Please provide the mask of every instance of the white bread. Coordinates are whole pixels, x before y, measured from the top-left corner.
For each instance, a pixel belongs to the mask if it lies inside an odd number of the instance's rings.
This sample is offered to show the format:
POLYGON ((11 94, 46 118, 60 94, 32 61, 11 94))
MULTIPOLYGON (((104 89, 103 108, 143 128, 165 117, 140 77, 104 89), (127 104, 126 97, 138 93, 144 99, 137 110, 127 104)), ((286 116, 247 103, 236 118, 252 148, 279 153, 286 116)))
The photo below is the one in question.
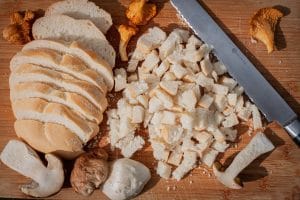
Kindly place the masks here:
POLYGON ((69 16, 76 19, 88 19, 90 20, 105 34, 107 31, 112 25, 112 19, 110 14, 104 10, 100 8, 94 3, 87 0, 67 0, 63 1, 60 1, 53 4, 48 7, 45 13, 45 16, 61 14, 69 16))
POLYGON ((26 98, 28 99, 23 99, 12 102, 12 108, 15 116, 18 120, 27 119, 36 120, 44 122, 55 123, 60 124, 64 126, 73 132, 85 143, 88 141, 98 133, 99 129, 98 125, 94 122, 90 122, 81 118, 78 114, 65 106, 61 104, 49 102, 42 99, 36 98, 26 98))
POLYGON ((39 151, 45 153, 53 153, 67 159, 73 159, 82 153, 83 153, 83 146, 79 138, 73 133, 69 130, 63 126, 58 124, 52 123, 45 123, 33 120, 16 120, 14 124, 15 131, 18 137, 19 137, 26 141, 30 146, 39 151))
POLYGON ((33 37, 36 39, 48 39, 53 40, 74 41, 78 41, 91 50, 95 51, 96 54, 101 57, 109 63, 111 67, 114 67, 116 54, 113 48, 106 39, 105 35, 89 20, 77 20, 72 18, 65 15, 50 15, 37 19, 33 25, 32 30, 33 37))
POLYGON ((18 100, 29 98, 39 98, 44 99, 48 101, 62 104, 72 109, 77 111, 80 115, 89 120, 97 122, 98 124, 102 122, 103 117, 102 112, 103 114, 104 110, 102 111, 85 98, 80 95, 71 92, 67 92, 54 86, 48 84, 36 82, 34 83, 29 82, 27 83, 20 83, 13 86, 10 91, 10 97, 12 102, 18 100))
POLYGON ((90 68, 94 70, 100 74, 103 78, 109 90, 113 89, 114 83, 113 74, 111 68, 107 62, 92 51, 85 48, 77 42, 65 43, 67 42, 60 42, 48 40, 34 40, 24 45, 24 46, 22 50, 38 49, 42 48, 43 49, 51 49, 65 54, 69 54, 79 58, 90 68))
POLYGON ((65 54, 63 55, 53 50, 47 49, 34 49, 32 50, 25 50, 16 54, 11 60, 10 67, 11 71, 16 70, 20 65, 28 63, 39 65, 48 68, 63 72, 71 75, 81 80, 83 80, 95 85, 106 95, 107 87, 101 75, 100 75, 95 71, 87 67, 80 59, 69 54, 65 54))
POLYGON ((64 89, 69 92, 74 92, 83 96, 93 103, 94 105, 102 110, 105 110, 107 106, 107 100, 104 94, 96 87, 84 81, 78 80, 69 75, 49 69, 45 68, 32 64, 24 64, 15 71, 10 75, 10 87, 18 83, 25 82, 43 82, 52 84, 64 89))

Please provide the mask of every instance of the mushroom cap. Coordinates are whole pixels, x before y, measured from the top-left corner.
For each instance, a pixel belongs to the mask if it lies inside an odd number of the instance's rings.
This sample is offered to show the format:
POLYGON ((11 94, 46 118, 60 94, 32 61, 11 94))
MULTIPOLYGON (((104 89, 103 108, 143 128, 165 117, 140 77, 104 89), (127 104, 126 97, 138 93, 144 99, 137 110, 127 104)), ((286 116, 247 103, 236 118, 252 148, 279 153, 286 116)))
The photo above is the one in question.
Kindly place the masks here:
POLYGON ((98 148, 95 148, 90 152, 83 154, 79 157, 76 159, 73 170, 72 169, 70 180, 71 184, 75 191, 85 196, 89 195, 105 181, 108 175, 109 169, 107 161, 106 161, 108 157, 107 153, 102 149, 98 148))

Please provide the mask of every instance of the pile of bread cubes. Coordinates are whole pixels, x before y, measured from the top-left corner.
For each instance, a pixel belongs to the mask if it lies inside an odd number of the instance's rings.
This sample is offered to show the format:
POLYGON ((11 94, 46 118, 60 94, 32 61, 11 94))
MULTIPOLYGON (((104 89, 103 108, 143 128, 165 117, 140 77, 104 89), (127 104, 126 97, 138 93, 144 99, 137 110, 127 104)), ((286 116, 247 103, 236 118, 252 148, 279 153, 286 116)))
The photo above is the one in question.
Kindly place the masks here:
POLYGON ((131 54, 127 69, 115 69, 115 91, 122 91, 122 97, 117 104, 117 108, 107 111, 108 117, 110 144, 114 147, 120 148, 122 155, 129 158, 138 150, 142 148, 145 142, 143 138, 137 134, 139 127, 147 128, 154 158, 158 161, 157 174, 166 179, 171 178, 179 180, 188 172, 202 163, 209 167, 212 166, 218 154, 226 151, 238 136, 236 126, 241 123, 252 121, 250 131, 257 131, 263 128, 260 113, 255 105, 244 99, 243 94, 244 90, 236 81, 228 76, 226 68, 220 61, 212 61, 212 47, 204 43, 188 31, 180 29, 175 29, 168 35, 158 27, 152 27, 138 39, 136 48, 131 54))

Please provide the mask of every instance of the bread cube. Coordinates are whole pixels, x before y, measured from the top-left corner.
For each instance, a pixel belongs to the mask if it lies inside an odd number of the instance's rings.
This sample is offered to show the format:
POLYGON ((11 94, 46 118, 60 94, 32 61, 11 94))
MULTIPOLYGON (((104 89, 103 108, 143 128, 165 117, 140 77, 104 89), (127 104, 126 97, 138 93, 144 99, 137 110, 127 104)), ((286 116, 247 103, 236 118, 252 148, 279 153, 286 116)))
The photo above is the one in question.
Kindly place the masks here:
POLYGON ((187 42, 186 47, 187 49, 196 50, 200 48, 200 46, 204 43, 194 35, 191 35, 187 42))
POLYGON ((179 82, 175 81, 167 81, 165 80, 160 82, 160 87, 164 90, 169 94, 173 96, 175 96, 176 95, 178 90, 179 82))
POLYGON ((211 147, 219 152, 225 152, 226 150, 229 146, 228 142, 227 144, 226 141, 218 142, 220 141, 215 141, 212 145, 211 147))
POLYGON ((194 116, 190 113, 181 113, 180 117, 180 121, 181 125, 183 128, 191 131, 193 129, 194 125, 194 116))
POLYGON ((218 111, 223 112, 223 111, 225 108, 227 104, 227 99, 225 95, 221 94, 216 94, 214 98, 214 105, 218 111))
POLYGON ((176 114, 174 112, 168 111, 163 111, 162 116, 161 123, 165 124, 174 125, 176 124, 176 114))
POLYGON ((157 167, 156 171, 159 176, 165 179, 168 179, 170 177, 171 173, 172 167, 166 163, 161 161, 159 161, 157 167))
POLYGON ((212 87, 212 91, 216 94, 225 95, 227 94, 229 90, 227 86, 222 85, 218 84, 213 84, 212 87))
POLYGON ((258 109, 255 105, 253 105, 251 106, 252 110, 252 113, 253 127, 254 130, 257 130, 262 128, 262 122, 260 113, 258 109))
POLYGON ((234 79, 226 77, 225 75, 224 77, 223 77, 221 82, 223 83, 221 84, 228 87, 229 91, 232 91, 235 87, 237 84, 237 83, 234 79))
POLYGON ((163 60, 159 66, 153 70, 155 74, 159 77, 162 77, 169 68, 170 64, 168 61, 169 60, 164 59, 166 60, 163 60))
POLYGON ((214 72, 215 70, 216 72, 219 76, 225 74, 227 71, 227 69, 225 65, 219 61, 213 64, 214 68, 214 72))
POLYGON ((171 64, 170 71, 173 72, 176 78, 179 79, 183 78, 187 73, 188 72, 186 68, 184 68, 181 64, 177 63, 172 65, 171 64))
POLYGON ((128 63, 127 70, 129 72, 135 72, 139 63, 139 60, 132 58, 131 58, 128 63))
POLYGON ((244 121, 248 121, 250 117, 252 112, 251 109, 252 108, 248 108, 244 107, 242 108, 241 108, 237 115, 238 117, 244 121))
POLYGON ((200 63, 201 69, 205 76, 209 76, 211 73, 213 69, 213 66, 210 61, 208 56, 204 58, 200 63))
POLYGON ((142 123, 144 119, 144 108, 142 106, 136 105, 138 106, 133 106, 132 113, 132 123, 142 123))
POLYGON ((158 27, 154 27, 149 29, 148 28, 148 32, 144 34, 138 39, 137 44, 137 49, 138 49, 146 54, 150 52, 154 49, 157 48, 165 41, 166 37, 166 33, 159 28, 158 27))
POLYGON ((211 132, 214 137, 214 139, 221 142, 226 140, 226 138, 224 134, 221 130, 217 128, 216 130, 215 128, 215 130, 211 132))
POLYGON ((161 125, 160 128, 160 132, 162 137, 166 143, 173 145, 173 144, 177 144, 181 139, 183 135, 183 128, 181 126, 167 125, 161 125))
POLYGON ((224 134, 226 138, 226 141, 229 141, 234 142, 236 139, 237 135, 237 131, 236 129, 221 127, 220 129, 224 134))
POLYGON ((194 168, 195 168, 197 160, 197 154, 196 152, 186 151, 185 150, 182 163, 173 171, 172 176, 172 177, 178 181, 187 173, 194 168))
POLYGON ((210 149, 206 152, 205 152, 201 159, 202 162, 209 167, 213 167, 212 166, 219 152, 218 151, 213 149, 210 149))
POLYGON ((180 152, 172 151, 170 155, 167 162, 170 164, 177 166, 179 165, 182 159, 183 155, 184 154, 180 152))
POLYGON ((148 54, 145 59, 143 63, 142 62, 142 67, 145 71, 146 72, 151 72, 154 68, 158 66, 158 64, 160 61, 159 56, 158 58, 158 53, 154 50, 152 50, 151 53, 148 54))
POLYGON ((225 119, 222 123, 223 127, 232 127, 238 124, 239 122, 237 117, 235 113, 231 113, 229 116, 225 117, 225 119))
POLYGON ((201 98, 198 103, 198 105, 204 108, 209 109, 209 108, 213 102, 214 100, 214 98, 207 94, 204 94, 201 98))
POLYGON ((236 106, 237 102, 237 96, 239 96, 235 93, 229 93, 227 96, 227 100, 229 105, 232 106, 236 106))
POLYGON ((213 83, 214 85, 214 80, 211 78, 206 77, 202 72, 200 72, 195 75, 196 77, 195 82, 196 80, 196 84, 201 86, 202 87, 206 88, 207 90, 211 90, 213 83))
POLYGON ((176 79, 176 77, 174 73, 169 71, 167 71, 162 78, 162 80, 171 81, 175 81, 176 79))
POLYGON ((163 90, 158 88, 159 89, 155 89, 155 93, 156 97, 160 100, 161 103, 162 101, 163 106, 168 109, 173 107, 174 103, 173 104, 173 100, 171 96, 163 90))
POLYGON ((186 91, 185 91, 180 95, 179 100, 179 105, 180 105, 186 109, 186 110, 191 112, 192 111, 194 110, 197 102, 196 94, 195 96, 194 90, 190 89, 186 91))
POLYGON ((149 107, 148 109, 149 113, 154 113, 158 111, 163 109, 163 103, 155 96, 154 96, 150 98, 149 103, 149 107))

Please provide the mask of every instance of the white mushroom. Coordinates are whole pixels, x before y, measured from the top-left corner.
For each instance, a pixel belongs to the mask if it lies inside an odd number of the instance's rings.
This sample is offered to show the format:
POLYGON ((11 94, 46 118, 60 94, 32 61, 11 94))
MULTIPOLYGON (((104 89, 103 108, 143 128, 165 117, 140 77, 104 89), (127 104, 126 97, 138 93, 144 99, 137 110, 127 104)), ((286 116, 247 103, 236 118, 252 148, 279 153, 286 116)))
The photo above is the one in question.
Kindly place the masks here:
POLYGON ((252 138, 250 142, 234 159, 230 166, 223 172, 219 171, 219 167, 218 164, 214 164, 213 169, 213 171, 216 177, 221 183, 230 188, 235 189, 240 189, 243 187, 238 183, 236 182, 236 178, 241 171, 245 168, 254 160, 261 155, 270 151, 274 149, 275 148, 273 144, 268 139, 264 134, 259 132, 252 138))
POLYGON ((22 192, 28 195, 35 197, 46 197, 51 195, 59 191, 63 184, 64 180, 64 176, 63 165, 60 159, 55 156, 47 153, 45 157, 48 163, 46 168, 35 151, 23 142, 16 140, 10 140, 2 152, 0 156, 2 162, 6 165, 12 169, 25 176, 34 180, 29 184, 21 185, 20 188, 22 192))
POLYGON ((116 200, 121 200, 130 199, 137 195, 141 192, 143 188, 149 180, 151 176, 149 169, 141 163, 127 158, 122 158, 124 159, 119 159, 115 161, 112 165, 111 170, 109 177, 105 183, 104 183, 102 191, 106 195, 111 199, 116 200))

